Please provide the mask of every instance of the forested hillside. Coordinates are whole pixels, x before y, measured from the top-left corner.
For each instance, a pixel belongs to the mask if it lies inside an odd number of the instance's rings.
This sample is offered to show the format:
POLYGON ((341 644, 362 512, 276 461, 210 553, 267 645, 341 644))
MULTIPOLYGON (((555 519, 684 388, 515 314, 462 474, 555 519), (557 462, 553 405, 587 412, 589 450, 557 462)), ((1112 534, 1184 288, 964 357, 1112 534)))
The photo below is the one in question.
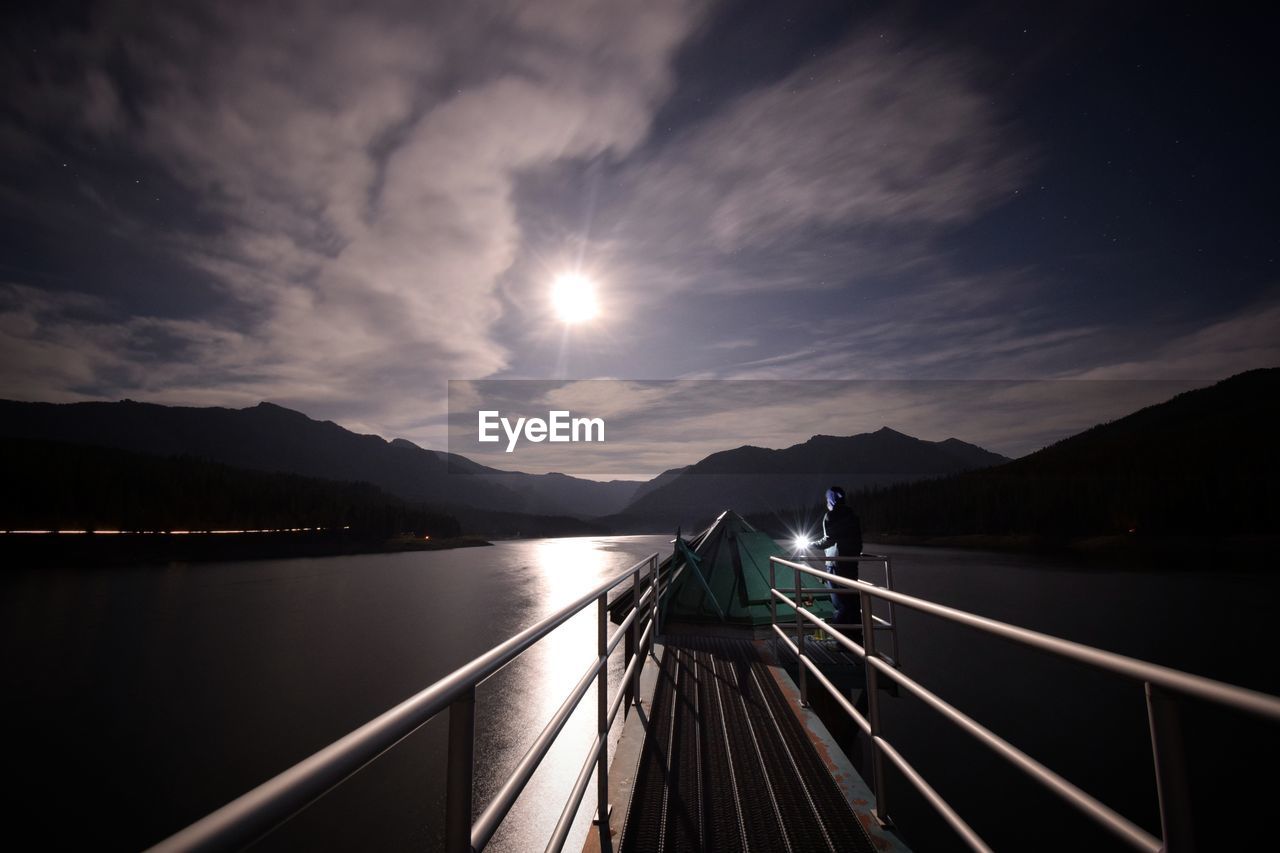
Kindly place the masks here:
POLYGON ((1280 368, 1243 373, 1210 387, 1186 393, 1113 422, 1100 425, 1016 461, 986 469, 941 478, 869 490, 852 498, 868 534, 947 535, 1028 535, 1066 537, 1118 534, 1272 534, 1277 529, 1278 485, 1277 417, 1280 413, 1280 368))
POLYGON ((0 465, 5 474, 0 493, 0 529, 120 529, 124 530, 330 528, 349 527, 353 536, 383 538, 412 532, 418 535, 451 536, 459 534, 458 522, 451 516, 402 500, 366 483, 333 481, 287 474, 245 470, 189 457, 165 457, 94 446, 7 438, 0 442, 0 465))

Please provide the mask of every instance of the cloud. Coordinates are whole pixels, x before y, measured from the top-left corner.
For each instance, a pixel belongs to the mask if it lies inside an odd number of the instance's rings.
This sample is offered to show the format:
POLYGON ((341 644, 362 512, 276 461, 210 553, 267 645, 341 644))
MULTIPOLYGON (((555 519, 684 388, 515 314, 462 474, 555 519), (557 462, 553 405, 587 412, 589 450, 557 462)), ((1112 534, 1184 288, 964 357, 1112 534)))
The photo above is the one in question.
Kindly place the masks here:
POLYGON ((0 285, 0 359, 7 367, 0 374, 0 397, 32 397, 32 389, 41 389, 40 398, 55 401, 98 399, 104 381, 159 402, 205 405, 242 403, 258 382, 250 367, 267 354, 255 350, 255 343, 236 331, 199 319, 123 316, 105 299, 84 294, 51 292, 23 285, 5 284, 0 285))
POLYGON ((1280 297, 1272 293, 1231 315, 1210 322, 1198 328, 1183 329, 1179 334, 1164 334, 1154 348, 1144 352, 1129 352, 1122 360, 1099 364, 1077 374, 1084 379, 1124 379, 1143 378, 1215 380, 1252 368, 1280 366, 1280 297))
POLYGON ((865 34, 774 85, 745 96, 726 113, 692 135, 683 158, 660 178, 658 193, 692 183, 708 193, 708 231, 717 247, 729 251, 779 239, 805 226, 927 226, 967 220, 1009 194, 1027 170, 1026 158, 986 96, 973 84, 971 60, 957 51, 893 45, 865 34))
POLYGON ((1034 153, 976 83, 977 62, 963 52, 917 43, 905 45, 864 32, 770 85, 747 92, 673 138, 656 142, 624 164, 603 191, 587 255, 632 289, 654 298, 674 292, 695 294, 826 289, 848 286, 851 278, 908 270, 937 256, 931 242, 943 230, 971 220, 1008 197, 1034 164, 1034 153))
POLYGON ((501 309, 495 283, 514 257, 520 237, 512 195, 516 174, 564 159, 627 151, 639 143, 658 104, 671 85, 670 55, 699 18, 697 6, 676 0, 634 6, 569 0, 557 3, 490 2, 428 10, 417 4, 285 3, 255 7, 252 14, 221 4, 125 4, 100 8, 91 37, 68 37, 61 45, 86 67, 79 79, 63 84, 48 75, 22 97, 28 120, 53 127, 81 116, 73 131, 121 146, 166 171, 217 224, 212 234, 173 227, 149 232, 149 240, 215 280, 226 306, 221 315, 170 323, 134 309, 114 330, 98 319, 84 326, 84 348, 74 344, 73 294, 57 305, 31 302, 38 294, 15 290, 6 328, 8 346, 35 360, 6 370, 5 386, 22 396, 46 396, 60 375, 84 393, 204 397, 211 386, 246 403, 267 397, 322 413, 343 410, 392 428, 439 404, 445 377, 488 375, 507 365, 512 352, 491 334, 501 309), (169 364, 140 357, 137 342, 147 329, 163 331, 169 364), (110 72, 123 62, 133 79, 127 93, 110 72))
MULTIPOLYGON (((1201 321, 1075 321, 1059 310, 1064 283, 1036 268, 963 269, 944 247, 955 234, 1001 205, 1037 163, 1038 150, 979 83, 983 61, 953 46, 856 31, 824 53, 666 133, 650 125, 676 84, 673 57, 704 20, 702 6, 677 0, 630 4, 569 0, 424 5, 396 0, 375 4, 293 2, 242 9, 224 4, 135 2, 98 5, 90 28, 61 35, 38 56, 11 51, 1 61, 16 81, 0 121, 0 149, 19 165, 61 150, 101 150, 146 174, 180 198, 171 220, 81 180, 74 222, 62 197, 35 198, 21 182, 0 188, 0 202, 73 237, 89 225, 170 262, 155 274, 89 270, 45 288, 16 283, 0 288, 0 394, 67 400, 131 395, 171 403, 240 405, 268 398, 359 429, 440 444, 446 378, 550 374, 535 358, 542 348, 598 345, 583 374, 783 379, 769 399, 724 389, 713 408, 633 384, 617 393, 586 384, 558 388, 538 404, 593 408, 618 419, 654 417, 654 437, 624 471, 679 464, 730 443, 786 444, 819 431, 846 433, 888 425, 934 437, 936 424, 1007 451, 1044 438, 963 419, 880 385, 850 400, 818 400, 800 379, 1214 378, 1277 360, 1275 299, 1235 316, 1201 321), (545 278, 565 263, 581 263, 599 276, 609 317, 573 341, 545 316, 545 278)), ((1027 424, 1036 410, 984 395, 984 406, 1027 424)))
MULTIPOLYGON (((867 296, 922 294, 937 283, 965 277, 970 299, 981 298, 982 283, 951 271, 939 239, 1000 203, 1035 162, 1034 152, 978 84, 979 61, 952 48, 880 37, 861 31, 767 85, 745 91, 727 103, 707 102, 704 114, 670 135, 661 128, 627 158, 565 163, 523 178, 516 188, 523 237, 518 256, 502 282, 508 311, 501 330, 516 352, 549 354, 540 361, 513 362, 501 376, 561 375, 570 343, 577 375, 742 376, 741 365, 772 355, 789 340, 819 337, 797 317, 827 318, 841 322, 821 334, 827 348, 858 350, 840 345, 865 319, 850 324, 847 314, 867 296), (595 327, 569 340, 546 314, 546 282, 565 267, 578 267, 601 283, 603 315, 595 327), (824 306, 791 301, 793 294, 835 293, 824 306)), ((803 357, 769 375, 814 376, 803 357)), ((885 324, 905 324, 886 307, 875 315, 885 324)), ((886 375, 868 358, 857 375, 886 375)))
POLYGON ((1048 378, 1060 375, 1062 361, 1101 330, 1093 326, 1064 324, 1050 301, 1054 283, 1031 269, 997 271, 982 275, 956 276, 935 268, 913 274, 911 282, 874 300, 834 302, 820 313, 763 317, 760 328, 768 330, 770 339, 783 344, 768 354, 702 372, 702 378, 769 379, 775 378, 890 379, 961 379, 1048 378))
POLYGON ((1052 300, 1054 285, 1029 269, 1007 274, 935 282, 856 312, 800 323, 784 319, 770 320, 777 340, 805 340, 806 344, 688 378, 765 379, 828 377, 833 379, 1074 380, 1116 380, 1193 382, 1216 381, 1249 369, 1280 365, 1280 349, 1275 332, 1280 326, 1280 299, 1269 293, 1222 318, 1152 317, 1135 329, 1124 316, 1112 322, 1073 323, 1064 319, 1052 300))

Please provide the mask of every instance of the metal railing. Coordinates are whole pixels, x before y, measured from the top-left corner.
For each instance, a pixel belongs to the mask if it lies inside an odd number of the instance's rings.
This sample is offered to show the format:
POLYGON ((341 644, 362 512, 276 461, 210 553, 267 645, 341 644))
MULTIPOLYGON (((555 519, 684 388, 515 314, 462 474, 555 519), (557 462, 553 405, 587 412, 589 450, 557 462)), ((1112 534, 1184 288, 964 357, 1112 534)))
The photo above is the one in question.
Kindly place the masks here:
POLYGON ((1055 637, 819 570, 783 558, 771 557, 771 581, 775 574, 774 564, 795 570, 797 594, 802 572, 859 594, 864 625, 873 624, 872 600, 879 599, 938 617, 1143 683, 1146 697, 1162 837, 1156 837, 1006 741, 899 670, 877 651, 875 630, 863 631, 864 648, 840 633, 771 583, 771 597, 796 609, 796 643, 777 623, 775 602, 772 607, 774 631, 799 659, 801 702, 808 706, 806 671, 818 681, 870 739, 876 820, 889 823, 884 759, 888 758, 973 850, 990 851, 988 845, 902 755, 882 735, 878 682, 881 676, 889 678, 990 749, 1137 850, 1178 852, 1192 849, 1193 842, 1185 768, 1175 702, 1178 696, 1193 697, 1280 723, 1280 698, 1055 637), (804 620, 829 633, 836 642, 865 660, 867 715, 862 715, 805 654, 804 620))
POLYGON ((655 552, 623 572, 598 584, 594 589, 325 748, 151 848, 155 851, 223 850, 243 847, 273 830, 447 709, 449 718, 445 831, 448 852, 483 851, 593 681, 597 691, 597 733, 546 847, 547 851, 561 851, 595 768, 597 783, 597 822, 604 842, 608 837, 608 734, 622 705, 636 702, 640 672, 647 652, 654 640, 659 557, 655 552), (598 614, 597 656, 476 821, 471 820, 473 806, 475 694, 477 686, 572 617, 589 607, 594 600, 598 614), (608 592, 630 579, 634 593, 630 609, 611 636, 608 630, 608 592), (608 698, 608 658, 624 639, 624 672, 617 694, 608 698))
MULTIPOLYGON (((894 590, 892 560, 890 556, 868 553, 862 553, 855 557, 807 556, 794 555, 787 559, 798 562, 853 563, 861 575, 862 564, 873 563, 883 564, 884 589, 894 590)), ((900 665, 900 661, 895 604, 891 600, 887 604, 887 619, 873 613, 872 623, 877 630, 889 631, 892 650, 890 655, 880 654, 894 665, 900 665)), ((797 594, 805 598, 830 596, 834 607, 836 591, 812 587, 801 588, 801 576, 798 572, 795 576, 797 594)), ((862 622, 850 624, 831 623, 830 627, 839 630, 843 628, 862 629, 862 622)), ((775 563, 770 559, 770 588, 777 588, 775 563)), ((772 621, 777 622, 776 607, 777 599, 772 596, 770 602, 772 621)))

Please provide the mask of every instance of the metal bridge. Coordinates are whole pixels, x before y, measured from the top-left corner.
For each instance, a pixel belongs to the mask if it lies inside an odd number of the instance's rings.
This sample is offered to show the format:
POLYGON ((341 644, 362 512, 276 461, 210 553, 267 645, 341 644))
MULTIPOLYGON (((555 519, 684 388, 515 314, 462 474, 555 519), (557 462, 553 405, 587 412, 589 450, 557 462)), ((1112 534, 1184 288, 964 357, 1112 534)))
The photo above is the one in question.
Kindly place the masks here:
POLYGON ((621 839, 622 853, 665 853, 669 851, 853 851, 869 853, 877 849, 784 696, 775 675, 751 640, 693 635, 668 635, 642 758, 621 839))
POLYGON ((1190 810, 1175 710, 1177 697, 1192 697, 1280 722, 1280 699, 1021 628, 893 591, 889 558, 870 555, 843 559, 885 562, 886 587, 840 577, 792 560, 770 557, 772 631, 797 662, 797 686, 762 654, 763 643, 662 630, 660 606, 675 574, 653 554, 303 761, 158 844, 153 851, 238 850, 268 833, 441 713, 448 713, 446 844, 449 852, 483 851, 581 700, 595 687, 597 732, 544 849, 561 851, 593 778, 596 821, 587 843, 588 849, 636 851, 864 850, 905 847, 884 829, 890 825, 885 776, 892 767, 914 786, 972 850, 987 851, 988 846, 906 758, 911 744, 894 745, 883 737, 880 716, 880 689, 891 681, 1138 851, 1191 850, 1190 810), (1162 836, 1152 835, 911 679, 897 658, 895 607, 907 607, 1145 684, 1162 836), (473 820, 475 688, 570 618, 594 606, 598 614, 597 655, 499 790, 473 820), (852 780, 865 797, 851 797, 848 779, 835 779, 825 746, 804 721, 811 682, 825 689, 866 735, 871 747, 871 789, 860 778, 852 780), (806 607, 815 590, 799 587, 802 574, 815 577, 860 596, 864 632, 829 625, 806 607), (864 714, 820 665, 831 642, 862 662, 864 714), (630 753, 619 748, 612 772, 628 784, 610 783, 609 737, 624 707, 627 737, 641 745, 630 753), (619 627, 609 631, 609 593, 626 588, 632 593, 619 627), (611 696, 607 678, 608 658, 621 644, 625 661, 622 683, 611 696), (794 572, 795 589, 780 589, 773 579, 777 566, 794 572), (777 603, 794 609, 795 621, 785 627, 777 620, 777 603), (888 632, 891 653, 880 650, 876 634, 888 632), (819 648, 810 635, 819 630, 831 638, 819 648), (619 796, 611 813, 611 790, 619 796))

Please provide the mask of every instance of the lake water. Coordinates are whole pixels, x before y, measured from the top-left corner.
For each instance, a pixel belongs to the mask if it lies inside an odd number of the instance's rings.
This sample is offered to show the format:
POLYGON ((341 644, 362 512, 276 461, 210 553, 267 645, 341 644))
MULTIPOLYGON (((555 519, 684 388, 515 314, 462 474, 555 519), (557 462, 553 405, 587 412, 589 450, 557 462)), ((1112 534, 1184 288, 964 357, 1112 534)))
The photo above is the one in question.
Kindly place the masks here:
MULTIPOLYGON (((927 548, 867 547, 893 557, 896 589, 955 607, 1122 654, 1280 695, 1275 635, 1280 578, 1275 572, 1237 572, 1206 557, 1205 570, 1161 573, 1105 570, 1077 559, 927 548)), ((902 665, 909 675, 1069 780, 1159 836, 1159 819, 1143 686, 915 612, 898 609, 902 665)), ((1117 850, 1128 849, 914 698, 889 698, 882 704, 886 736, 996 850, 1117 850)), ((1270 815, 1276 795, 1275 768, 1280 755, 1280 727, 1194 702, 1180 703, 1200 850, 1251 848, 1262 833, 1270 834, 1270 815)), ((910 842, 923 851, 959 849, 957 838, 905 780, 891 777, 891 811, 910 842)))
MULTIPOLYGON (((0 575, 7 752, 9 834, 31 829, 46 848, 136 849, 153 843, 329 743, 649 553, 668 550, 668 536, 512 541, 481 549, 111 570, 10 570, 0 575)), ((1021 555, 892 547, 898 589, 1047 632, 1274 693, 1280 692, 1280 670, 1271 659, 1278 586, 1273 577, 1221 569, 1163 574, 1084 570, 1069 561, 1021 555)), ((910 674, 1094 794, 1154 829, 1154 799, 1142 689, 924 616, 901 612, 901 655, 910 674)), ((262 849, 437 849, 441 846, 446 715, 442 715, 260 843, 262 849)), ((887 700, 887 735, 998 849, 1106 848, 1111 842, 979 750, 928 709, 909 699, 887 700)), ((584 612, 480 688, 477 707, 477 805, 485 804, 591 661, 595 646, 595 612, 584 612)), ((1248 723, 1191 709, 1186 717, 1196 792, 1235 828, 1275 793, 1274 783, 1246 783, 1240 776, 1253 765, 1274 776, 1275 744, 1248 723)), ((595 728, 591 693, 501 829, 491 850, 542 849, 595 728)), ((891 790, 898 822, 917 849, 953 849, 952 837, 902 783, 891 790)), ((580 848, 592 806, 591 790, 568 849, 580 848)), ((610 683, 617 685, 622 661, 614 659, 610 683)))

